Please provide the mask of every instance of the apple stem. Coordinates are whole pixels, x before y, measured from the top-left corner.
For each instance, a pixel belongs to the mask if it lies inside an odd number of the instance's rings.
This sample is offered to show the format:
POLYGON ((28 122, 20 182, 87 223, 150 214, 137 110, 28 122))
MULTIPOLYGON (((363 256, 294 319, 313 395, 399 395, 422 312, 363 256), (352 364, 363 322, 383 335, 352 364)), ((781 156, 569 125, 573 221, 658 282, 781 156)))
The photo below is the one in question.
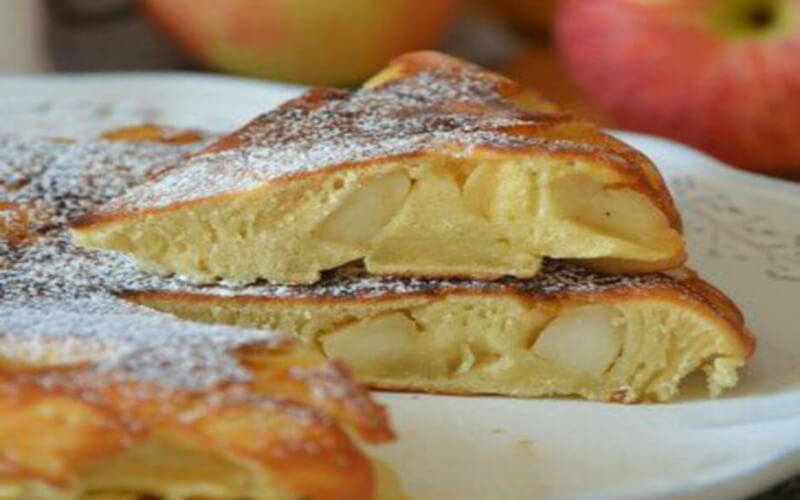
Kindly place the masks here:
POLYGON ((748 16, 751 24, 756 27, 762 28, 771 25, 775 18, 775 13, 768 5, 757 5, 753 10, 751 10, 748 16))
POLYGON ((719 0, 714 5, 710 13, 712 26, 722 35, 735 38, 766 38, 778 36, 789 28, 789 16, 785 15, 786 6, 780 0, 719 0))

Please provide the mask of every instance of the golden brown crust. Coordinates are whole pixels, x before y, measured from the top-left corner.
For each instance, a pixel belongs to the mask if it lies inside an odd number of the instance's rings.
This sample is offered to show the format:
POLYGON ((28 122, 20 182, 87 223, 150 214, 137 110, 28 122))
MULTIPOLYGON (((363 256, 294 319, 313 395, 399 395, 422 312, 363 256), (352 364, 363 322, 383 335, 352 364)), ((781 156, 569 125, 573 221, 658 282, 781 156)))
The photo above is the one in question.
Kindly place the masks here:
POLYGON ((750 356, 754 353, 756 346, 756 337, 747 329, 744 316, 736 304, 720 290, 711 284, 699 278, 696 274, 685 282, 685 286, 695 292, 698 296, 702 296, 707 303, 731 325, 734 326, 748 356, 750 356))
MULTIPOLYGON (((40 479, 55 485, 69 485, 81 468, 110 457, 155 433, 167 434, 210 447, 223 456, 232 456, 257 463, 273 473, 288 490, 296 494, 330 500, 370 499, 373 487, 369 463, 342 430, 323 414, 291 401, 261 396, 247 388, 230 387, 203 395, 170 393, 138 401, 127 395, 143 391, 154 395, 152 388, 133 385, 113 385, 100 390, 42 390, 36 378, 53 376, 52 370, 31 375, 2 371, 0 375, 3 390, 0 414, 0 433, 6 450, 26 445, 16 428, 9 425, 22 408, 64 399, 81 404, 94 416, 72 432, 80 438, 68 448, 49 450, 48 457, 60 464, 45 474, 27 467, 18 467, 19 475, 40 479), (208 400, 224 402, 210 406, 208 400)), ((7 458, 5 463, 14 466, 13 459, 7 458)))
POLYGON ((433 51, 419 51, 404 54, 397 57, 390 62, 387 67, 364 84, 364 88, 375 88, 393 81, 411 76, 416 74, 440 71, 451 73, 470 72, 484 80, 501 96, 507 98, 513 98, 529 90, 518 83, 500 74, 488 71, 478 66, 448 55, 433 51))

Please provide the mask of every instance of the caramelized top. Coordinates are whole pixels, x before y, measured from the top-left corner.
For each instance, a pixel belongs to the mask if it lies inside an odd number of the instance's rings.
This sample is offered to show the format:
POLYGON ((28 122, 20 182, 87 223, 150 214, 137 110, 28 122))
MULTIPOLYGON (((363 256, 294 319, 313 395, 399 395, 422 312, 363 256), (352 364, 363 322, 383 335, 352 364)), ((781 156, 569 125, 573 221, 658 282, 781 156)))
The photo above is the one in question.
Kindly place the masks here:
POLYGON ((157 180, 133 190, 84 218, 78 226, 141 211, 163 210, 179 204, 251 190, 272 182, 340 167, 354 168, 379 161, 427 152, 458 155, 480 148, 516 153, 536 153, 590 157, 599 166, 618 170, 624 183, 645 193, 664 211, 675 227, 681 225, 665 187, 651 163, 630 148, 599 133, 596 129, 538 101, 518 98, 524 95, 519 86, 506 78, 451 58, 433 53, 418 53, 402 57, 365 87, 355 92, 327 89, 314 89, 255 119, 237 131, 189 158, 157 180))

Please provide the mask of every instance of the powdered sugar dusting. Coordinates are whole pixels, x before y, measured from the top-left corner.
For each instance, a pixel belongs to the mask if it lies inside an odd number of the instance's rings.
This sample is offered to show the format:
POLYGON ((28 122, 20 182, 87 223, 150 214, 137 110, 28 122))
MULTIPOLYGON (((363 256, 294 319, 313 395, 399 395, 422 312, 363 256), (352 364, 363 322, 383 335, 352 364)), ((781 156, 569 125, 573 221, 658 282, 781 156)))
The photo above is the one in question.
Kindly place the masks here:
POLYGON ((281 345, 282 340, 278 335, 264 330, 250 330, 221 326, 192 324, 130 304, 109 294, 76 299, 31 299, 23 304, 5 301, 0 306, 0 356, 35 364, 64 365, 91 362, 97 375, 94 379, 99 384, 110 380, 154 383, 160 387, 201 390, 226 382, 248 381, 250 374, 226 353, 232 349, 249 344, 281 345))
POLYGON ((179 202, 250 190, 273 180, 321 170, 329 167, 446 148, 460 149, 478 146, 598 155, 623 166, 628 164, 625 158, 607 149, 584 143, 518 134, 512 131, 524 127, 527 131, 546 130, 570 120, 567 115, 553 112, 533 112, 520 109, 501 97, 497 82, 482 72, 469 67, 447 67, 421 72, 373 89, 363 89, 353 93, 331 90, 315 89, 275 110, 261 116, 207 150, 195 155, 157 181, 137 188, 102 208, 96 215, 163 207, 179 202))
POLYGON ((136 184, 161 167, 164 160, 173 161, 192 149, 149 144, 91 143, 62 143, 50 141, 21 141, 0 137, 0 173, 3 180, 0 202, 30 207, 47 216, 47 224, 31 223, 28 228, 36 237, 25 246, 11 244, 0 235, 0 262, 6 262, 0 269, 0 356, 36 364, 90 364, 95 377, 81 377, 82 384, 122 380, 153 383, 161 387, 194 390, 205 389, 221 383, 247 380, 251 375, 227 353, 235 348, 256 343, 273 347, 284 346, 290 340, 274 332, 190 323, 132 304, 115 296, 111 285, 120 275, 134 271, 129 264, 116 256, 89 251, 72 245, 64 228, 68 221, 136 184))
POLYGON ((85 141, 56 141, 44 139, 33 139, 23 140, 8 136, 0 136, 0 202, 10 202, 27 207, 37 214, 38 222, 30 225, 29 230, 38 231, 67 224, 91 209, 141 183, 160 168, 175 163, 191 152, 200 149, 200 145, 175 146, 149 142, 134 143, 85 141))

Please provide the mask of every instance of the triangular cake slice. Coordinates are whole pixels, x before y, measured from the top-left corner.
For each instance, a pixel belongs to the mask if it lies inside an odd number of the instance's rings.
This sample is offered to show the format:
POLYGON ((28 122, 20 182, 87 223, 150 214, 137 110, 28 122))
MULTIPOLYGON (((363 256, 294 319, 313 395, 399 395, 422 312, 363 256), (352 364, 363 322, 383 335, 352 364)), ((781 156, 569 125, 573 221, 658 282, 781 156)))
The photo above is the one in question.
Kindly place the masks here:
POLYGON ((633 149, 563 112, 504 77, 437 53, 417 53, 403 56, 356 92, 314 89, 251 122, 148 183, 133 190, 83 218, 74 227, 75 238, 83 245, 131 253, 144 269, 162 274, 174 273, 202 283, 222 278, 245 283, 260 279, 284 283, 310 283, 319 279, 320 272, 362 259, 370 273, 424 276, 463 276, 490 280, 506 275, 524 278, 536 275, 543 258, 576 259, 602 270, 634 272, 678 267, 685 258, 680 219, 664 183, 653 164, 633 149))
POLYGON ((496 394, 518 396, 575 395, 594 400, 626 402, 667 401, 675 396, 684 377, 699 369, 706 373, 709 391, 714 396, 738 383, 737 371, 754 350, 754 340, 736 306, 723 294, 685 268, 664 273, 602 275, 577 264, 546 260, 537 277, 526 279, 506 278, 493 282, 458 279, 424 279, 368 276, 361 270, 336 269, 314 285, 262 285, 237 289, 191 285, 98 263, 124 298, 192 320, 288 331, 318 346, 327 357, 346 361, 359 379, 377 388, 463 394, 496 394))

